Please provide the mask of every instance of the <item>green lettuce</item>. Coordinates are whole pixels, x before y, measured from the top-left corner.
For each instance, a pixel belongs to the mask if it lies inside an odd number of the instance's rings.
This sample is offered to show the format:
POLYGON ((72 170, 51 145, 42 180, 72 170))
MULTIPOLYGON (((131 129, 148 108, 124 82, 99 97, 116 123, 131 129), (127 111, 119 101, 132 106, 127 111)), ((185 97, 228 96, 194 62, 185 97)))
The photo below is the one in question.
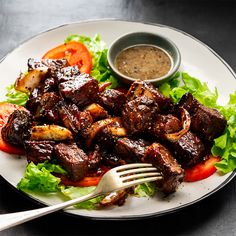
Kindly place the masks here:
POLYGON ((65 40, 65 42, 76 41, 83 43, 89 50, 92 55, 92 67, 91 76, 98 80, 99 83, 106 82, 112 82, 111 86, 108 87, 110 88, 116 88, 119 84, 117 79, 113 76, 111 71, 109 68, 107 58, 107 51, 108 51, 105 44, 101 39, 99 35, 97 34, 93 37, 82 36, 80 35, 75 34, 68 36, 65 40))
POLYGON ((5 98, 5 102, 7 102, 15 104, 22 106, 24 106, 25 105, 27 101, 29 96, 28 95, 28 94, 22 92, 17 90, 15 90, 14 85, 9 85, 11 86, 6 87, 7 93, 5 94, 6 100, 5 98))
MULTIPOLYGON (((72 199, 74 199, 88 194, 94 191, 96 187, 97 186, 83 187, 72 187, 74 186, 68 187, 62 186, 60 190, 62 194, 64 194, 67 198, 72 199)), ((98 207, 99 203, 104 197, 105 196, 99 196, 92 199, 76 204, 74 207, 81 209, 86 209, 90 210, 95 209, 98 207)))
POLYGON ((155 195, 157 191, 157 188, 155 183, 153 182, 146 182, 148 183, 144 183, 136 186, 134 190, 134 195, 138 197, 151 197, 155 195))
MULTIPOLYGON (((185 93, 189 92, 192 93, 195 98, 204 105, 208 107, 218 109, 221 113, 227 120, 227 125, 226 129, 222 135, 214 140, 214 144, 211 150, 212 154, 216 156, 219 156, 223 159, 218 163, 216 165, 217 169, 224 173, 227 173, 235 170, 236 168, 236 111, 236 92, 230 94, 228 103, 224 106, 217 105, 218 93, 216 87, 212 92, 208 86, 206 82, 202 82, 198 79, 193 77, 186 73, 181 73, 178 78, 179 82, 179 85, 173 87, 173 82, 175 86, 177 81, 171 81, 167 83, 162 84, 159 88, 164 95, 173 99, 174 103, 177 103, 185 93)), ((173 79, 176 80, 176 78, 173 79)))
POLYGON ((50 173, 59 173, 64 175, 67 173, 66 172, 63 168, 58 165, 54 164, 52 164, 46 161, 47 162, 41 163, 40 163, 36 165, 32 162, 27 165, 23 178, 20 181, 17 186, 17 188, 24 191, 25 190, 32 190, 42 192, 57 192, 59 188, 60 178, 56 177, 52 174, 50 173))

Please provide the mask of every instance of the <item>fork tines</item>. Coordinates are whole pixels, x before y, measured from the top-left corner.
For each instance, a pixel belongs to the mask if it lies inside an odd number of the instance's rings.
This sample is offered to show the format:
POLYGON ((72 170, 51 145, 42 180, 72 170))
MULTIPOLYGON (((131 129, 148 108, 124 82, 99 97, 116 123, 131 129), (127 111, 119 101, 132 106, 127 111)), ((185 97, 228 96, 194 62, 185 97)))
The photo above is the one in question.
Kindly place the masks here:
POLYGON ((117 167, 116 170, 116 171, 123 183, 126 183, 130 185, 139 184, 146 182, 154 181, 158 180, 162 178, 162 176, 160 172, 158 172, 157 168, 153 167, 152 164, 144 163, 137 163, 133 164, 129 164, 117 167))

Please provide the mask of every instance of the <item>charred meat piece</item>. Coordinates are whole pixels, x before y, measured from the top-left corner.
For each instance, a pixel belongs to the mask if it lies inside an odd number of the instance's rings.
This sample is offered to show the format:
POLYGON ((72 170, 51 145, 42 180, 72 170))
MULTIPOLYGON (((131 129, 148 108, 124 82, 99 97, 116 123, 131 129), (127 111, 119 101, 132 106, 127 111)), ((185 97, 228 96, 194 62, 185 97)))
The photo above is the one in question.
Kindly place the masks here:
POLYGON ((170 114, 165 115, 159 114, 158 114, 156 118, 155 122, 153 126, 153 132, 155 136, 161 139, 164 139, 165 141, 165 134, 173 133, 178 132, 181 128, 181 121, 176 117, 170 114))
POLYGON ((98 81, 90 77, 90 76, 86 74, 82 74, 78 76, 73 80, 70 80, 59 84, 59 91, 60 93, 64 98, 69 100, 76 104, 77 106, 82 107, 98 101, 98 92, 99 90, 98 85, 98 81))
MULTIPOLYGON (((108 118, 103 120, 96 121, 98 122, 93 123, 89 129, 87 129, 86 139, 86 143, 87 147, 91 147, 92 144, 95 138, 97 138, 107 126, 113 124, 115 125, 120 122, 120 118, 116 117, 112 118, 108 118)), ((105 139, 105 136, 104 137, 105 139)))
POLYGON ((143 162, 147 162, 152 164, 162 173, 163 177, 163 179, 158 181, 157 184, 158 186, 164 193, 169 194, 175 191, 179 185, 183 180, 184 175, 184 171, 174 158, 170 152, 162 145, 158 143, 154 143, 148 147, 145 152, 145 156, 143 158, 143 162))
POLYGON ((83 111, 79 113, 78 121, 80 125, 79 130, 79 135, 83 137, 83 138, 87 138, 87 135, 89 131, 92 126, 93 122, 93 118, 92 117, 88 111, 83 111))
POLYGON ((28 61, 28 69, 31 70, 37 69, 40 68, 45 68, 43 67, 50 68, 52 70, 58 70, 62 68, 67 66, 68 63, 66 59, 39 59, 29 58, 28 61))
POLYGON ((91 169, 97 169, 101 161, 101 157, 102 159, 100 149, 98 145, 96 145, 94 150, 92 151, 90 151, 87 153, 88 157, 88 168, 91 169))
POLYGON ((67 66, 69 67, 65 67, 58 71, 56 75, 57 75, 58 82, 60 83, 65 82, 70 80, 74 80, 75 78, 76 77, 80 75, 80 72, 78 66, 67 66))
POLYGON ((42 87, 42 93, 54 92, 58 92, 58 87, 56 79, 52 77, 48 77, 50 78, 46 78, 43 82, 42 87))
POLYGON ((227 124, 227 122, 225 118, 215 109, 213 109, 206 107, 200 103, 189 93, 186 93, 182 98, 179 103, 179 106, 186 108, 189 112, 191 116, 191 130, 195 133, 201 138, 207 141, 212 141, 216 138, 222 134, 227 124))
POLYGON ((117 114, 116 115, 121 113, 122 108, 126 101, 126 97, 125 94, 117 90, 113 89, 108 89, 104 91, 103 91, 100 96, 101 98, 101 105, 107 109, 107 110, 113 114, 117 114))
POLYGON ((140 97, 144 95, 148 98, 154 100, 158 105, 161 112, 166 112, 172 109, 173 105, 173 104, 170 98, 165 97, 162 93, 161 94, 157 88, 156 88, 150 83, 145 82, 141 80, 135 80, 137 81, 133 82, 127 94, 127 98, 129 101, 133 100, 138 97, 140 97))
POLYGON ((106 118, 108 117, 108 113, 107 112, 103 107, 96 103, 92 103, 92 104, 86 107, 85 110, 85 111, 89 111, 90 115, 92 116, 93 120, 97 120, 106 118))
POLYGON ((140 162, 144 155, 145 151, 146 148, 148 144, 145 140, 141 139, 134 140, 127 138, 121 138, 117 140, 115 148, 117 154, 123 158, 127 163, 138 162, 140 162))
POLYGON ((82 149, 78 148, 76 144, 68 144, 60 143, 56 145, 55 144, 54 150, 59 163, 63 166, 68 173, 69 173, 71 180, 76 181, 77 181, 86 176, 88 169, 88 156, 86 155, 82 149))
POLYGON ((26 153, 27 161, 30 162, 32 162, 36 164, 48 160, 48 161, 52 160, 54 147, 55 143, 54 141, 26 141, 24 142, 24 146, 26 153))
POLYGON ((92 125, 93 123, 93 119, 89 112, 87 111, 79 111, 78 107, 74 104, 66 105, 65 103, 61 103, 59 109, 60 117, 64 125, 75 134, 77 134, 82 137, 85 138, 87 137, 88 131, 92 125))
POLYGON ((26 103, 26 108, 30 111, 32 115, 35 115, 40 104, 41 96, 42 96, 42 92, 40 87, 36 87, 32 92, 29 97, 26 103))
POLYGON ((11 144, 19 146, 19 145, 23 145, 24 141, 28 139, 30 136, 30 132, 33 120, 32 116, 28 111, 22 110, 16 110, 9 116, 7 124, 2 128, 1 132, 3 140, 11 144))
POLYGON ((129 191, 127 190, 129 189, 125 189, 121 190, 118 191, 114 192, 113 192, 103 198, 101 202, 99 204, 103 207, 111 206, 112 205, 116 205, 120 206, 124 205, 125 201, 128 196, 129 191))
POLYGON ((102 149, 100 153, 101 155, 101 159, 102 157, 101 161, 105 166, 114 167, 126 164, 125 160, 123 160, 120 156, 115 153, 114 152, 103 149, 103 151, 102 149))
POLYGON ((185 134, 178 140, 176 142, 172 142, 170 146, 170 148, 178 161, 183 167, 189 167, 202 161, 206 153, 205 152, 205 148, 203 143, 202 142, 196 135, 189 131, 185 134))
POLYGON ((191 122, 191 120, 190 115, 188 111, 182 107, 181 107, 177 110, 179 110, 181 118, 181 121, 176 117, 170 114, 164 115, 159 114, 153 127, 153 131, 156 137, 157 137, 163 140, 167 140, 171 142, 173 142, 177 141, 180 137, 188 132, 190 128, 191 122))
POLYGON ((100 131, 96 137, 97 141, 100 145, 105 147, 109 150, 113 150, 114 147, 118 139, 122 137, 127 136, 127 132, 125 128, 123 126, 122 120, 118 117, 114 118, 112 118, 112 123, 111 123, 107 125, 101 130, 100 131))
POLYGON ((149 98, 145 96, 141 96, 134 99, 125 104, 122 111, 122 117, 124 125, 125 128, 132 134, 141 134, 146 132, 150 132, 152 130, 153 122, 159 110, 157 103, 152 99, 149 98))
POLYGON ((208 108, 202 105, 199 105, 194 114, 192 115, 191 120, 191 130, 196 133, 199 137, 205 140, 211 141, 221 135, 226 127, 227 123, 226 119, 220 114, 217 110, 208 108))
POLYGON ((46 119, 52 122, 53 123, 58 123, 59 119, 58 104, 60 100, 62 99, 53 92, 49 92, 51 93, 46 93, 42 95, 40 102, 40 106, 39 106, 35 116, 36 116, 36 118, 46 119))
POLYGON ((59 106, 58 104, 58 108, 60 116, 60 117, 65 127, 72 131, 74 133, 78 133, 78 132, 80 128, 80 124, 78 118, 80 112, 78 108, 75 104, 67 104, 64 102, 60 102, 59 106))

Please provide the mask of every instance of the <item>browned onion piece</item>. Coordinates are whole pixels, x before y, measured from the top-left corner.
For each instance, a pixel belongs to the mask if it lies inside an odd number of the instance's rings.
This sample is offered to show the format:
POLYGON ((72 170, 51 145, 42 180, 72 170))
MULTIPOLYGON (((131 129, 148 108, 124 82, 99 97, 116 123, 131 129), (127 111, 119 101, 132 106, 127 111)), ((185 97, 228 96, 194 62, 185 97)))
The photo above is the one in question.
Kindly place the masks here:
POLYGON ((100 83, 99 86, 99 92, 103 92, 106 88, 112 84, 112 82, 102 82, 104 83, 100 83))
POLYGON ((86 144, 89 148, 90 147, 94 139, 97 135, 100 132, 107 126, 114 123, 120 122, 120 118, 116 117, 114 118, 110 118, 102 120, 100 120, 92 124, 93 125, 89 128, 87 137, 86 144))
POLYGON ((191 119, 190 115, 188 111, 182 107, 178 108, 180 109, 181 115, 182 126, 183 128, 179 131, 175 133, 165 134, 164 135, 170 142, 174 142, 181 138, 181 137, 189 131, 191 123, 191 119))

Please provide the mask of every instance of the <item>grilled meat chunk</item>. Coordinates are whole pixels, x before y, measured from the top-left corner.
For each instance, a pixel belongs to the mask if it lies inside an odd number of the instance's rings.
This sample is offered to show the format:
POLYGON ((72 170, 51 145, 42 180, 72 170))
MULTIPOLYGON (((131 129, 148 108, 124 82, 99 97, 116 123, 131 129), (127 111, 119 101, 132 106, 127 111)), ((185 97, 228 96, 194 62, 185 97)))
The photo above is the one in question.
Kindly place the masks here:
POLYGON ((61 100, 62 99, 53 92, 49 92, 51 93, 46 93, 42 95, 40 102, 40 104, 35 115, 37 117, 35 118, 46 119, 53 123, 57 124, 59 121, 59 117, 58 104, 61 100))
POLYGON ((149 98, 145 96, 141 96, 134 99, 125 104, 122 111, 122 117, 124 125, 125 128, 132 134, 141 134, 146 132, 150 132, 152 130, 153 122, 159 110, 157 103, 152 99, 149 98))
POLYGON ((32 162, 36 164, 48 160, 48 161, 52 160, 54 147, 55 143, 54 141, 26 141, 24 142, 24 146, 26 153, 26 157, 28 162, 32 162))
POLYGON ((121 113, 122 108, 126 101, 126 97, 125 94, 117 90, 113 89, 109 89, 103 91, 100 96, 101 98, 102 103, 101 105, 107 109, 110 113, 118 115, 121 113))
POLYGON ((145 140, 141 139, 134 140, 127 138, 121 138, 117 140, 115 148, 117 154, 123 158, 127 163, 138 162, 140 162, 144 155, 145 151, 146 148, 148 144, 145 140))
POLYGON ((156 118, 155 122, 153 126, 153 132, 155 136, 161 139, 166 139, 165 134, 173 133, 178 132, 181 128, 182 127, 181 122, 178 118, 170 114, 165 115, 159 114, 158 114, 156 118))
POLYGON ((204 144, 202 142, 196 135, 189 131, 176 141, 171 143, 170 148, 178 161, 183 167, 189 167, 202 161, 206 153, 204 144))
POLYGON ((113 121, 111 123, 102 128, 96 137, 97 141, 100 145, 102 148, 102 146, 107 147, 105 148, 112 151, 118 139, 122 137, 127 136, 127 132, 125 128, 123 127, 122 120, 118 117, 110 119, 113 121))
POLYGON ((57 78, 59 83, 65 82, 70 80, 74 80, 75 78, 76 77, 80 75, 80 73, 79 69, 77 65, 73 66, 71 66, 65 67, 58 71, 57 72, 57 78))
POLYGON ((28 111, 24 110, 16 110, 9 116, 7 124, 2 128, 1 132, 3 140, 11 144, 19 146, 19 145, 23 145, 24 141, 28 139, 30 136, 30 132, 33 120, 32 116, 28 111))
POLYGON ((59 162, 65 169, 69 174, 71 179, 74 181, 77 181, 86 176, 88 169, 88 157, 84 152, 82 149, 78 148, 76 144, 68 144, 60 143, 56 145, 55 144, 54 150, 57 158, 59 162))
POLYGON ((40 68, 50 68, 52 70, 58 70, 62 68, 67 66, 68 64, 67 60, 65 59, 41 59, 29 58, 28 61, 28 69, 31 70, 37 69, 40 68))
POLYGON ((175 191, 179 185, 183 180, 184 175, 184 171, 174 158, 170 152, 164 146, 159 143, 154 143, 148 147, 145 152, 145 154, 143 158, 143 162, 147 162, 152 164, 162 173, 163 177, 163 179, 158 181, 157 184, 158 186, 164 193, 169 194, 175 191))
POLYGON ((98 168, 99 165, 101 161, 101 157, 102 159, 100 149, 98 145, 96 145, 94 150, 92 151, 90 151, 87 153, 88 157, 88 168, 90 169, 94 169, 98 168))
POLYGON ((37 111, 39 104, 40 106, 41 95, 42 97, 42 92, 40 87, 36 87, 32 92, 29 97, 26 103, 26 108, 30 111, 32 115, 35 115, 37 111))
POLYGON ((113 167, 121 165, 126 164, 125 160, 124 160, 118 155, 114 152, 103 149, 102 149, 100 153, 101 155, 102 160, 101 158, 102 164, 103 162, 105 166, 113 167))
POLYGON ((157 88, 156 88, 150 83, 145 82, 141 80, 135 80, 137 81, 133 82, 127 94, 127 98, 129 101, 133 100, 138 97, 140 97, 144 95, 148 98, 155 101, 158 105, 160 110, 160 112, 166 112, 172 109, 173 108, 173 104, 170 98, 165 97, 162 93, 161 94, 157 88))
POLYGON ((227 122, 225 118, 215 109, 213 109, 206 107, 200 103, 189 93, 188 93, 184 95, 180 101, 179 106, 182 106, 188 110, 191 116, 191 130, 195 133, 201 138, 207 141, 212 141, 216 138, 222 134, 227 124, 227 122))
POLYGON ((76 104, 77 106, 82 107, 98 101, 99 97, 98 94, 99 90, 98 85, 98 81, 90 77, 90 76, 86 74, 82 74, 78 76, 73 80, 70 80, 59 84, 59 91, 60 93, 64 98, 69 100, 76 104))
POLYGON ((58 87, 56 79, 52 77, 48 77, 50 78, 47 78, 44 80, 42 86, 41 84, 42 90, 43 95, 44 93, 53 92, 57 92, 58 94, 58 87))

